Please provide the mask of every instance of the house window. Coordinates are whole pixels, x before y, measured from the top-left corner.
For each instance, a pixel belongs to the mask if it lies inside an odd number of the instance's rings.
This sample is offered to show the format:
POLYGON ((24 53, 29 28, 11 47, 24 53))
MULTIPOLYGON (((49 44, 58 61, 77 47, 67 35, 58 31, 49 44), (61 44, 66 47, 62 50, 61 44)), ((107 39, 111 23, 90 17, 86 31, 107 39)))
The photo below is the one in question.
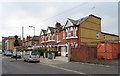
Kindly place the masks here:
POLYGON ((55 36, 51 35, 53 41, 53 37, 55 36))
POLYGON ((48 40, 50 40, 50 35, 48 35, 48 40))
POLYGON ((106 35, 104 35, 104 40, 106 40, 106 35))
POLYGON ((46 37, 44 37, 44 41, 46 41, 46 37))
POLYGON ((98 36, 100 36, 98 31, 97 33, 96 31, 96 39, 97 39, 101 38, 98 36))
POLYGON ((67 37, 70 37, 71 34, 69 29, 67 32, 67 37))
POLYGON ((76 29, 73 29, 73 37, 76 37, 76 29))
POLYGON ((63 32, 63 39, 65 39, 65 32, 63 32))
POLYGON ((45 40, 45 36, 44 35, 42 39, 43 39, 44 42, 45 40))
POLYGON ((58 35, 55 37, 57 37, 56 39, 58 42, 58 35))

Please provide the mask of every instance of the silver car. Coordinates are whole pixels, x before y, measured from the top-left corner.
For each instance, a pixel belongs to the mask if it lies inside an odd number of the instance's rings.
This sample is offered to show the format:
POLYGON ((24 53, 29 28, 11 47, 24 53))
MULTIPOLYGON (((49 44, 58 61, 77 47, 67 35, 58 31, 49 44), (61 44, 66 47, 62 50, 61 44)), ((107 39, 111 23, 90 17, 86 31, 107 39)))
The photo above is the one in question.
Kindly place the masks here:
POLYGON ((31 62, 31 61, 36 62, 40 62, 40 56, 39 52, 31 51, 27 51, 24 56, 24 61, 31 62))
POLYGON ((2 50, 0 50, 0 54, 2 54, 2 50))
POLYGON ((12 52, 8 51, 6 51, 5 55, 7 56, 11 56, 12 54, 12 52))

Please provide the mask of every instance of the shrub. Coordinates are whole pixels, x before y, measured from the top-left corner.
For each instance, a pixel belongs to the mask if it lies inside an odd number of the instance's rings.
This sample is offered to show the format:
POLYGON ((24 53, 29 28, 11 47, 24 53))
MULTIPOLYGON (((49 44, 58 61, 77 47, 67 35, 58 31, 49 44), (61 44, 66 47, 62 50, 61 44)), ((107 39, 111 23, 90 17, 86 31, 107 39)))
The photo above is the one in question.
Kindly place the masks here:
POLYGON ((33 51, 33 49, 27 49, 24 51, 33 51))
POLYGON ((42 52, 46 51, 45 50, 41 48, 36 48, 34 49, 33 50, 33 51, 42 52))

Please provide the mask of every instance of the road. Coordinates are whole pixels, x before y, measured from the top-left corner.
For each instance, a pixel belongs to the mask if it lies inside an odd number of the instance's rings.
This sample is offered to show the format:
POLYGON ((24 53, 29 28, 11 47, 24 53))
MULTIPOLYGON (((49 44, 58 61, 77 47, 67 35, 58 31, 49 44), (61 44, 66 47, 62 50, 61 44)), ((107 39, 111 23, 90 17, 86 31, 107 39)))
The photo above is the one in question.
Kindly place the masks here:
POLYGON ((2 58, 2 74, 118 74, 118 67, 116 66, 110 66, 98 65, 88 64, 84 64, 72 62, 64 62, 66 63, 62 62, 61 63, 59 62, 54 62, 49 65, 50 64, 44 64, 40 62, 41 63, 29 63, 25 62, 22 60, 15 61, 11 61, 12 58, 4 56, 2 58))
POLYGON ((11 58, 7 57, 4 56, 3 59, 2 65, 3 64, 2 66, 3 74, 76 74, 73 72, 71 72, 63 70, 48 66, 43 64, 33 63, 29 63, 22 61, 15 61, 11 62, 11 58))

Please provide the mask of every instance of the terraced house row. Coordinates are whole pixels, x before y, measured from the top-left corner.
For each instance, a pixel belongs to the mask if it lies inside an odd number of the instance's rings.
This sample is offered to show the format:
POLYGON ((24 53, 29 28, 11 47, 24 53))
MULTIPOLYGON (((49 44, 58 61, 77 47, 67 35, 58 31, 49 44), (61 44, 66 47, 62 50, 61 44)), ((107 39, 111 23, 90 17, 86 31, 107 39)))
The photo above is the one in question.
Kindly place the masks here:
POLYGON ((92 15, 87 16, 77 20, 72 19, 68 18, 65 24, 66 25, 60 25, 62 24, 57 22, 55 25, 55 27, 48 27, 46 30, 42 29, 40 33, 39 43, 40 47, 41 47, 47 50, 56 50, 60 52, 58 53, 62 56, 68 56, 68 51, 70 47, 73 48, 81 48, 79 47, 83 44, 81 43, 90 43, 94 42, 98 43, 96 42, 107 41, 118 42, 119 38, 119 36, 114 34, 106 33, 101 31, 101 20, 102 20, 101 18, 91 14, 92 15))

